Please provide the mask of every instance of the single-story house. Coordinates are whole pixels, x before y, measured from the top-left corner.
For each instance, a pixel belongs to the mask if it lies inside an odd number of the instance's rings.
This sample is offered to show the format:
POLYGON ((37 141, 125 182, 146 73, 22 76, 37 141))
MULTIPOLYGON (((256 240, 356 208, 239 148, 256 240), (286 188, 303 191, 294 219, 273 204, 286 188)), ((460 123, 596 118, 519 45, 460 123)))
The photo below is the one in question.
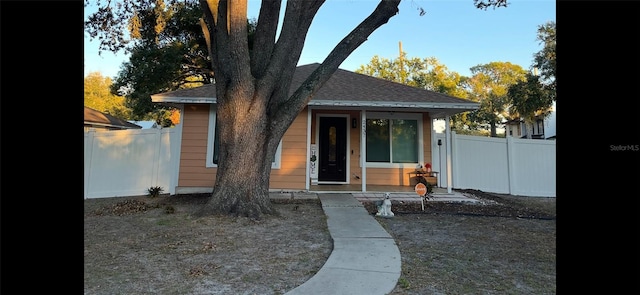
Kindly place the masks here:
MULTIPOLYGON (((528 126, 532 132, 531 137, 533 139, 543 139, 556 140, 556 112, 555 103, 554 101, 548 116, 537 116, 535 123, 532 123, 528 126)), ((505 129, 506 135, 518 138, 527 138, 527 123, 525 123, 523 119, 519 118, 513 119, 505 122, 505 129)))
POLYGON ((85 106, 84 109, 84 130, 87 131, 91 129, 98 131, 118 130, 133 129, 140 129, 143 127, 136 124, 131 123, 125 120, 120 119, 113 116, 96 110, 85 106))
MULTIPOLYGON (((412 187, 410 179, 417 166, 432 162, 433 131, 432 122, 434 118, 448 119, 451 115, 479 108, 478 104, 467 100, 345 70, 339 68, 326 83, 320 88, 305 108, 297 117, 283 137, 274 161, 270 179, 270 191, 321 191, 325 190, 375 191, 375 187, 412 187)), ((169 104, 181 109, 181 122, 176 127, 181 135, 178 181, 175 194, 211 192, 215 183, 216 165, 213 160, 216 107, 215 84, 208 84, 204 86, 151 95, 152 102, 169 104)), ((297 67, 291 87, 292 92, 320 65, 316 63, 297 67)))
POLYGON ((129 120, 128 122, 141 126, 141 129, 148 129, 159 128, 157 123, 153 120, 139 121, 129 120))

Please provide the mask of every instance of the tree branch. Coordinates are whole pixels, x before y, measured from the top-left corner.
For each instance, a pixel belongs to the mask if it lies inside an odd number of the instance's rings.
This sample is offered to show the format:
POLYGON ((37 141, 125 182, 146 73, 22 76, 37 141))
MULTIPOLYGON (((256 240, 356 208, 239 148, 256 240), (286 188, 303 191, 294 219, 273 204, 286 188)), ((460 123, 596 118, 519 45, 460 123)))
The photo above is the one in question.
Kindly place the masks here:
POLYGON ((254 50, 252 50, 251 63, 252 73, 255 78, 261 78, 266 70, 268 64, 275 44, 275 38, 279 21, 279 16, 281 5, 281 0, 263 0, 260 10, 259 17, 257 22, 254 43, 254 50))
POLYGON ((340 41, 318 68, 307 78, 288 100, 279 105, 283 108, 278 108, 278 112, 287 111, 284 105, 306 105, 311 98, 311 95, 317 91, 331 76, 337 69, 340 64, 356 49, 367 40, 371 33, 384 24, 392 17, 398 13, 398 6, 401 0, 382 0, 370 16, 362 22, 344 38, 340 41))

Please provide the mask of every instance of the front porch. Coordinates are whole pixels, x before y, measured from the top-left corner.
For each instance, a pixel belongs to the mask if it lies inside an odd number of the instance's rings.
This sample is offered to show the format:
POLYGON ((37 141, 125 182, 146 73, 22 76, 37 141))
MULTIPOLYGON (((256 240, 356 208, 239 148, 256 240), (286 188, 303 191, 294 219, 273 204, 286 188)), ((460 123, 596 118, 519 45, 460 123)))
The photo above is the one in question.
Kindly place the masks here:
MULTIPOLYGON (((363 203, 385 199, 385 193, 390 193, 390 198, 392 201, 421 203, 424 199, 416 193, 413 186, 376 185, 367 185, 364 193, 360 184, 321 184, 319 185, 311 185, 309 193, 321 194, 324 193, 350 193, 354 198, 363 203)), ((477 200, 455 191, 449 192, 444 188, 433 186, 433 192, 431 195, 430 202, 477 202, 477 200)))
MULTIPOLYGON (((309 192, 288 192, 288 193, 272 191, 270 195, 274 199, 300 199, 317 198, 319 194, 349 194, 362 203, 374 202, 385 199, 385 193, 390 193, 390 199, 394 201, 412 203, 421 203, 425 200, 415 192, 413 187, 407 186, 375 185, 367 185, 367 192, 361 192, 361 186, 356 184, 332 185, 327 184, 323 185, 311 185, 309 192)), ((456 191, 448 193, 446 188, 434 187, 431 197, 427 202, 476 202, 479 200, 456 191)))
MULTIPOLYGON (((387 192, 392 193, 415 193, 414 186, 383 185, 366 185, 366 192, 362 192, 362 184, 319 184, 317 185, 310 185, 309 192, 316 193, 364 193, 368 192, 373 193, 383 193, 387 192)), ((434 186, 433 189, 433 194, 447 194, 447 189, 434 186)))

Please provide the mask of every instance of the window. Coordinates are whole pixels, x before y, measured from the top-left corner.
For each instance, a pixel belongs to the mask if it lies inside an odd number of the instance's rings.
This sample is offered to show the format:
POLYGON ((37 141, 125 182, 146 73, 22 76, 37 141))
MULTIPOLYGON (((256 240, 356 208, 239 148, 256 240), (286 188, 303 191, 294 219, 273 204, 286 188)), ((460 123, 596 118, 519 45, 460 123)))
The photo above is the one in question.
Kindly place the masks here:
MULTIPOLYGON (((218 161, 219 141, 217 124, 216 107, 212 105, 209 112, 208 137, 207 144, 206 167, 217 167, 218 161)), ((282 141, 280 141, 279 145, 278 145, 274 159, 272 163, 272 169, 280 169, 282 148, 282 141)))
POLYGON ((537 132, 534 133, 539 134, 543 134, 544 132, 544 121, 542 120, 537 120, 537 132))
POLYGON ((421 114, 398 114, 370 113, 366 122, 366 157, 367 165, 373 167, 398 167, 404 163, 409 163, 414 164, 421 163, 423 158, 422 151, 422 118, 421 114))

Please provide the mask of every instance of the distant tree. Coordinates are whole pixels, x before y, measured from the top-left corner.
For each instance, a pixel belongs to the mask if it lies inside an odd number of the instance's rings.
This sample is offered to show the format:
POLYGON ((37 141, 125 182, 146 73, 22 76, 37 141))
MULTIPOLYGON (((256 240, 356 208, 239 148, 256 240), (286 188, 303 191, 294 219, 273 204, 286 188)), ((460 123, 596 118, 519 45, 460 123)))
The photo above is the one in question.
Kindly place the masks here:
POLYGON ((537 35, 537 39, 543 44, 543 48, 538 52, 534 54, 534 62, 532 66, 540 72, 541 83, 543 84, 544 88, 548 90, 554 101, 556 100, 556 80, 555 82, 556 74, 556 23, 552 21, 544 24, 538 27, 537 35))
POLYGON ((126 106, 124 97, 115 95, 110 92, 110 87, 113 83, 109 77, 105 77, 99 72, 90 72, 84 79, 84 106, 106 113, 125 120, 131 119, 131 110, 126 106))
POLYGON ((526 72, 521 66, 513 64, 509 62, 489 62, 491 63, 478 65, 471 68, 472 77, 465 81, 469 99, 480 103, 480 108, 469 113, 469 120, 475 124, 470 129, 489 129, 491 137, 497 137, 497 126, 504 121, 509 101, 507 97, 507 92, 510 86, 525 79, 526 72))
POLYGON ((154 7, 138 11, 134 14, 129 23, 129 33, 132 37, 130 45, 127 49, 130 53, 129 61, 123 63, 112 87, 112 92, 124 95, 133 111, 133 115, 136 120, 154 120, 159 124, 163 126, 172 124, 169 118, 172 108, 165 105, 152 103, 150 95, 184 88, 195 87, 210 83, 214 79, 205 39, 200 26, 200 18, 203 14, 198 3, 176 3, 166 6, 164 2, 160 2, 154 7))
MULTIPOLYGON (((280 23, 281 1, 262 1, 253 42, 255 50, 251 50, 247 28, 247 0, 200 1, 203 17, 202 26, 215 76, 218 120, 220 148, 215 184, 211 198, 198 214, 231 213, 257 218, 264 214, 275 213, 269 198, 270 171, 276 150, 285 132, 314 95, 338 68, 340 64, 376 30, 399 12, 398 7, 400 0, 381 0, 373 12, 339 42, 317 69, 289 95, 294 72, 301 55, 307 33, 316 14, 325 1, 285 1, 285 12, 280 23), (237 171, 238 167, 251 167, 255 177, 249 177, 237 171)), ((118 30, 118 19, 127 19, 131 12, 145 9, 155 4, 141 0, 137 1, 126 1, 113 12, 108 3, 91 16, 86 23, 90 29, 96 29, 96 35, 102 31, 113 32, 118 30)), ((487 9, 480 4, 488 3, 493 6, 506 6, 506 0, 473 1, 477 7, 487 9)), ((106 46, 112 45, 111 40, 119 41, 118 34, 107 34, 106 46)))
POLYGON ((513 119, 521 119, 525 122, 527 138, 531 138, 532 131, 531 128, 538 117, 543 119, 549 115, 554 101, 556 101, 556 84, 555 80, 556 72, 556 27, 555 22, 548 22, 538 27, 537 38, 542 44, 543 48, 538 52, 534 54, 534 60, 532 66, 533 73, 528 73, 525 80, 512 85, 508 88, 509 112, 513 119), (538 69, 540 73, 538 77, 537 73, 538 69))
POLYGON ((447 67, 439 62, 436 57, 420 58, 406 58, 406 53, 403 51, 398 59, 391 59, 381 58, 377 55, 372 58, 369 64, 360 66, 355 72, 403 84, 433 91, 457 97, 464 98, 467 94, 461 86, 465 78, 454 71, 449 71, 447 67))
POLYGON ((171 121, 172 125, 175 125, 179 123, 181 118, 179 110, 175 109, 174 109, 169 112, 171 113, 169 117, 169 118, 171 121))
POLYGON ((528 72, 524 81, 520 81, 510 86, 508 90, 509 110, 510 115, 521 119, 525 122, 527 138, 531 138, 532 131, 531 128, 538 117, 544 118, 549 115, 551 107, 553 103, 553 96, 550 91, 544 88, 543 84, 539 81, 539 77, 528 72))
MULTIPOLYGON (((441 93, 460 98, 467 98, 468 93, 463 86, 468 77, 462 76, 457 72, 448 70, 446 66, 440 63, 435 57, 419 58, 415 57, 407 59, 405 51, 398 59, 391 59, 381 58, 377 55, 372 58, 369 64, 360 66, 355 72, 379 78, 441 93)), ((466 131, 463 126, 475 126, 468 118, 468 112, 464 112, 451 117, 452 129, 462 131, 462 133, 474 133, 471 131, 466 131)))

